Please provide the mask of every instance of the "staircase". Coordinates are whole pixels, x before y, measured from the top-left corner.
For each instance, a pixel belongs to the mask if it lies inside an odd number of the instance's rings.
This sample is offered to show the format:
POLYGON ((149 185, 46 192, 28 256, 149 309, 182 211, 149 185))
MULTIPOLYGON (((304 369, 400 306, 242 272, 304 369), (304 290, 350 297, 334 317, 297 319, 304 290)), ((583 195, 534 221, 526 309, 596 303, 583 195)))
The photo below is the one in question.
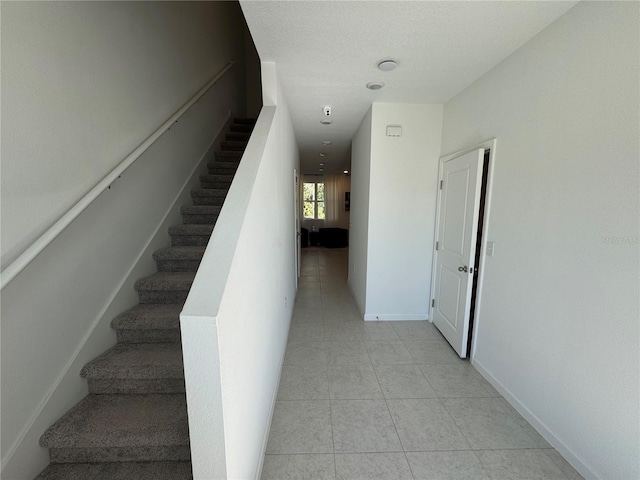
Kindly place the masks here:
POLYGON ((50 464, 35 480, 118 480, 122 479, 157 480, 179 480, 192 478, 187 414, 180 334, 179 316, 223 203, 255 122, 250 119, 236 119, 230 126, 213 162, 208 163, 208 175, 200 176, 201 188, 191 192, 193 206, 182 206, 183 224, 170 227, 171 246, 153 253, 159 272, 135 282, 140 304, 114 318, 111 324, 117 335, 117 345, 84 366, 80 375, 88 380, 89 394, 44 433, 39 443, 50 450, 50 464))

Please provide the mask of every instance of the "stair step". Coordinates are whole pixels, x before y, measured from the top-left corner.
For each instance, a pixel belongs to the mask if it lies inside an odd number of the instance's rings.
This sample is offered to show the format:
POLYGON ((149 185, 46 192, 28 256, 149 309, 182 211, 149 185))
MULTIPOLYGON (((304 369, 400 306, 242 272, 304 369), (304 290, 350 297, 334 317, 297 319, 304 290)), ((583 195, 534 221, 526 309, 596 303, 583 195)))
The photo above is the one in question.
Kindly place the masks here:
POLYGON ((230 132, 252 132, 254 125, 244 124, 231 124, 229 127, 230 132))
POLYGON ((164 480, 193 480, 191 462, 111 462, 109 463, 85 463, 63 464, 50 464, 35 480, 164 480))
POLYGON ((238 125, 249 125, 254 126, 257 120, 258 119, 253 118, 234 118, 233 120, 233 124, 238 125))
POLYGON ((178 247, 170 247, 159 250, 153 253, 153 257, 156 262, 159 271, 182 272, 196 272, 202 259, 205 250, 205 246, 180 246, 178 247))
POLYGON ((50 462, 55 463, 81 463, 165 461, 190 461, 190 455, 186 399, 184 394, 151 394, 147 395, 88 395, 45 432, 40 439, 40 446, 50 449, 50 462))
POLYGON ((204 205, 211 206, 222 206, 223 203, 228 191, 227 189, 197 189, 191 191, 191 194, 193 205, 198 206, 204 205))
POLYGON ((195 272, 159 272, 155 274, 136 281, 135 288, 139 295, 140 303, 145 304, 153 304, 184 303, 195 276, 195 272))
POLYGON ((234 175, 237 170, 239 165, 239 161, 221 161, 217 160, 215 161, 207 163, 208 173, 211 174, 234 175))
POLYGON ((221 142, 220 147, 222 151, 245 151, 248 141, 225 140, 221 142))
POLYGON ((181 344, 167 344, 152 343, 148 344, 118 344, 84 366, 80 373, 81 377, 88 378, 89 392, 95 394, 138 394, 161 393, 181 393, 185 392, 181 344))
POLYGON ((244 153, 244 149, 240 150, 217 150, 215 153, 215 160, 221 162, 232 162, 239 163, 244 153))
POLYGON ((233 179, 233 175, 215 174, 209 174, 207 175, 202 175, 199 177, 201 185, 201 188, 206 189, 208 188, 213 189, 229 189, 231 185, 233 179))
POLYGON ((181 212, 183 219, 183 223, 188 224, 211 224, 215 225, 221 210, 221 206, 210 206, 201 205, 197 206, 185 206, 181 207, 181 212))
POLYGON ((212 224, 182 224, 169 227, 169 234, 170 234, 173 246, 206 246, 209 240, 214 227, 212 224))
POLYGON ((248 141, 250 137, 251 133, 252 132, 236 132, 230 131, 225 134, 225 140, 235 140, 248 141))
POLYGON ((117 316, 111 321, 111 328, 116 331, 118 343, 173 343, 180 342, 180 332, 179 315, 182 309, 182 304, 171 304, 143 305, 139 304, 117 316))

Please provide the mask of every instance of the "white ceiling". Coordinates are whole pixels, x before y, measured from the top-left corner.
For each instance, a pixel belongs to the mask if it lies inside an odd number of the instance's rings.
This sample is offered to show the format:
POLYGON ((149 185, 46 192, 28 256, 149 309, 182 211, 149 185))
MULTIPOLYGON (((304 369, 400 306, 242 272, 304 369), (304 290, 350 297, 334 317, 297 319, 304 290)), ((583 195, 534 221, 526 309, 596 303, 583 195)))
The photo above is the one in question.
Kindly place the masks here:
POLYGON ((293 118, 294 127, 301 153, 301 169, 303 173, 336 172, 349 168, 351 139, 372 102, 445 103, 472 83, 572 7, 576 1, 365 1, 327 0, 304 1, 241 0, 241 5, 261 60, 276 62, 278 75, 293 118), (376 67, 380 60, 395 59, 400 66, 390 72, 382 72, 376 67), (324 105, 332 106, 332 126, 321 125, 324 105), (371 81, 383 81, 387 85, 377 92, 364 87, 371 81), (322 145, 323 140, 333 141, 328 147, 322 145))

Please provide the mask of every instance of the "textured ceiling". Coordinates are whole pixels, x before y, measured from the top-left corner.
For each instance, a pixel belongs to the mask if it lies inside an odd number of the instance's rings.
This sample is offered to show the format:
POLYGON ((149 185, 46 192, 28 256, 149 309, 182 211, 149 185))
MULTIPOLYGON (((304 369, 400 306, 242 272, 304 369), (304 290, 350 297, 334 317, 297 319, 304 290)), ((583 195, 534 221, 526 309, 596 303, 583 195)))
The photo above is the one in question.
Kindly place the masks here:
POLYGON ((572 7, 576 1, 348 1, 342 0, 298 1, 241 0, 241 5, 261 60, 275 62, 284 93, 290 108, 301 155, 301 170, 305 173, 318 173, 321 161, 325 172, 339 172, 349 167, 351 139, 372 102, 445 103, 472 83, 572 7), (378 62, 389 57, 395 59, 400 66, 391 72, 382 72, 377 67, 378 62), (324 105, 332 106, 332 126, 321 125, 324 105), (383 81, 386 85, 381 90, 371 91, 364 87, 369 81, 383 81), (331 140, 331 146, 322 146, 322 140, 331 140))

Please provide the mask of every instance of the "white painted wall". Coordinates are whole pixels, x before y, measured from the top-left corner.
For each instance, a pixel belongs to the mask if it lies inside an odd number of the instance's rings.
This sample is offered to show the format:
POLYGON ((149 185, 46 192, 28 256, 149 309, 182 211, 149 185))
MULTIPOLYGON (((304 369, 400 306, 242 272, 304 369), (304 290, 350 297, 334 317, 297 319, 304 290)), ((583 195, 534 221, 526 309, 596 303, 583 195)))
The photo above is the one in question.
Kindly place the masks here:
POLYGON ((443 151, 449 154, 492 137, 498 137, 488 238, 495 243, 495 255, 487 259, 476 328, 474 364, 586 478, 619 479, 640 478, 639 407, 639 206, 639 4, 635 2, 582 2, 445 106, 444 116, 443 151))
POLYGON ((2 2, 2 117, 3 121, 2 164, 2 267, 20 253, 83 195, 194 94, 230 59, 243 60, 242 14, 234 2, 196 2, 189 4, 178 2, 2 2))
MULTIPOLYGON (((125 3, 2 2, 2 101, 2 234, 3 260, 10 260, 89 189, 206 83, 231 58, 242 59, 241 15, 236 5, 224 2, 177 4, 159 2, 125 3)), ((49 425, 86 394, 86 382, 77 376, 82 365, 116 342, 108 324, 114 315, 138 302, 132 286, 136 279, 156 270, 150 252, 170 243, 165 226, 181 222, 178 210, 190 181, 197 180, 198 168, 214 138, 227 121, 230 110, 243 113, 244 78, 234 66, 226 78, 188 112, 11 283, 2 291, 2 478, 33 478, 48 462, 47 450, 38 447, 38 438, 49 425)))
POLYGON ((428 319, 437 180, 442 126, 442 105, 373 103, 372 109, 369 213, 365 320, 421 320, 428 319), (402 137, 386 137, 386 125, 402 125, 402 137))
POLYGON ((363 119, 355 136, 352 141, 351 174, 351 202, 349 239, 348 284, 360 311, 364 315, 366 303, 367 275, 367 257, 369 238, 369 210, 371 150, 371 137, 372 109, 370 108, 363 119))
POLYGON ((244 479, 259 478, 278 386, 295 295, 295 242, 293 170, 299 168, 298 150, 285 99, 279 88, 275 65, 262 62, 263 96, 269 103, 263 108, 229 193, 181 317, 194 478, 223 478, 244 479))

